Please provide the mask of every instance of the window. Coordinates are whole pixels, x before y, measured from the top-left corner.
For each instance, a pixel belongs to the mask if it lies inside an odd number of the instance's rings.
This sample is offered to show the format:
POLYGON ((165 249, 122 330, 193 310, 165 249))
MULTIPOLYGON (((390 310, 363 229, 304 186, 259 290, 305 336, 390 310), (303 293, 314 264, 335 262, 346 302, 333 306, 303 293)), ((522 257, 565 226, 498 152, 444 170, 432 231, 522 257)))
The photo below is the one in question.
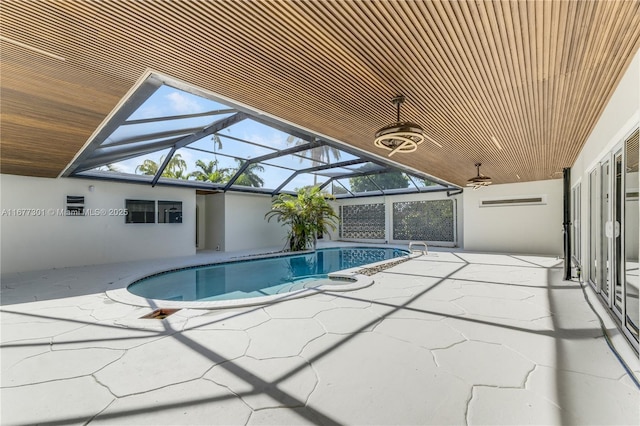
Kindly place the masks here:
POLYGON ((176 201, 158 201, 158 223, 182 223, 182 202, 176 201))
POLYGON ((125 205, 127 212, 126 219, 126 223, 155 223, 155 201, 147 200, 129 200, 125 200, 125 205))

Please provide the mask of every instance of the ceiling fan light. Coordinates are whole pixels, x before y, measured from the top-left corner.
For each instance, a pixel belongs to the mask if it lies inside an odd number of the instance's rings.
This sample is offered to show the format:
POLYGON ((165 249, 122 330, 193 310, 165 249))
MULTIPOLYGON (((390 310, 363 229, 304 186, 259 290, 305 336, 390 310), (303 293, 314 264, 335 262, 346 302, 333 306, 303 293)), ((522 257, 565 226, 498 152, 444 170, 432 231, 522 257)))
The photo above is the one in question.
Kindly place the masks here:
POLYGON ((479 170, 482 163, 475 163, 477 170, 477 175, 471 178, 467 182, 467 187, 471 187, 475 190, 488 186, 492 183, 491 178, 487 176, 481 175, 479 170))
POLYGON ((400 106, 404 101, 404 96, 401 95, 394 98, 393 102, 397 107, 397 121, 378 130, 375 135, 374 145, 379 148, 385 149, 391 151, 387 156, 391 156, 398 152, 403 153, 408 153, 416 151, 418 145, 424 142, 425 138, 422 128, 417 124, 406 121, 400 121, 400 106))

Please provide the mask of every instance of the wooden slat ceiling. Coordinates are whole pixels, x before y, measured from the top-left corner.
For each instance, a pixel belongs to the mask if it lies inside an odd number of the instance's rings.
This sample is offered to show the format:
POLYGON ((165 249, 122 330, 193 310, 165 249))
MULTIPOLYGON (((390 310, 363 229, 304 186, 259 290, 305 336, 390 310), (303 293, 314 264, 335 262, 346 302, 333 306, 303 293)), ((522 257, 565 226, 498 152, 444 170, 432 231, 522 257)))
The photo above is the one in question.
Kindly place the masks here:
POLYGON ((499 183, 559 178, 562 167, 571 166, 640 44, 640 1, 226 1, 118 2, 4 0, 1 9, 1 169, 3 173, 57 177, 145 70, 150 68, 370 152, 384 156, 373 144, 375 130, 396 120, 391 98, 398 93, 406 96, 401 118, 421 124, 427 135, 441 146, 426 141, 414 154, 393 156, 394 160, 460 186, 475 174, 474 162, 482 162, 481 171, 499 183))

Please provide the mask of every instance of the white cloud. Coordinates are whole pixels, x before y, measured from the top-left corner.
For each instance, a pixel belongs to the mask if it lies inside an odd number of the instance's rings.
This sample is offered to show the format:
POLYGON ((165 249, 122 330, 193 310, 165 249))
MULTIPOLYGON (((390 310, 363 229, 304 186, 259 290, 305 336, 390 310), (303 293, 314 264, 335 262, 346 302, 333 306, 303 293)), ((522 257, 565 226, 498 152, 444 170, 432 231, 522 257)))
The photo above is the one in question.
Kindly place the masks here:
POLYGON ((264 146, 279 150, 287 148, 293 145, 291 145, 286 142, 286 140, 281 133, 273 133, 269 134, 265 133, 252 133, 250 134, 245 134, 242 139, 246 140, 251 141, 264 146))
POLYGON ((157 117, 162 115, 162 109, 158 105, 154 104, 147 104, 142 106, 139 110, 137 110, 135 114, 137 119, 141 119, 152 118, 157 117))
POLYGON ((138 159, 131 159, 123 161, 114 164, 114 165, 119 172, 126 173, 135 174, 135 169, 142 161, 138 159))
POLYGON ((169 102, 168 107, 172 114, 185 114, 201 112, 204 110, 201 104, 195 99, 176 91, 170 93, 165 97, 169 102))

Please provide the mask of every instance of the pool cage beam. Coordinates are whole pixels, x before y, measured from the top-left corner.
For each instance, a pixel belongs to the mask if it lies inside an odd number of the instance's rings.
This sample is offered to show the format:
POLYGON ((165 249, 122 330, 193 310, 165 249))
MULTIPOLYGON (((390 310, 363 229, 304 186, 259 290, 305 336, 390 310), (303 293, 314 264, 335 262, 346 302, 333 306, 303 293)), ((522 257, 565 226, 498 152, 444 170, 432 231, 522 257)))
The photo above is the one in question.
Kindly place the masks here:
POLYGON ((310 141, 317 142, 320 140, 311 134, 301 131, 292 125, 285 124, 274 119, 271 119, 264 115, 251 115, 250 118, 254 121, 267 126, 275 129, 292 136, 305 141, 310 141))
MULTIPOLYGON (((85 177, 92 174, 92 169, 111 163, 130 159, 166 149, 171 151, 153 178, 153 185, 160 183, 164 185, 192 187, 194 185, 170 180, 160 182, 162 174, 179 149, 211 133, 212 127, 196 128, 196 132, 190 135, 184 133, 195 129, 182 129, 159 132, 153 135, 142 135, 105 145, 106 140, 122 125, 166 123, 172 120, 211 116, 238 112, 227 119, 236 120, 240 115, 304 141, 313 141, 288 150, 276 151, 272 154, 244 161, 229 183, 223 185, 211 185, 215 190, 228 191, 228 190, 269 194, 275 191, 261 188, 230 187, 251 164, 312 149, 317 146, 329 146, 359 158, 364 162, 368 161, 386 168, 386 171, 399 171, 421 177, 423 173, 406 167, 364 150, 296 126, 292 123, 281 121, 276 117, 255 110, 243 105, 236 105, 228 99, 221 99, 209 92, 149 69, 136 83, 119 106, 97 130, 94 135, 60 175, 66 177, 72 176, 85 177), (218 102, 227 106, 220 109, 188 114, 127 120, 160 88, 165 86, 184 91, 193 95, 218 102), (165 136, 168 140, 156 140, 165 136), (176 139, 170 135, 179 135, 176 139)), ((460 188, 430 176, 422 178, 442 185, 451 190, 460 188)), ((128 178, 123 174, 114 174, 114 180, 141 182, 135 178, 128 178)), ((322 188, 338 179, 362 175, 352 174, 329 178, 322 188)), ((354 195, 342 183, 338 182, 348 193, 354 195)), ((298 175, 303 172, 289 169, 298 175)), ((93 178, 105 179, 99 174, 93 178)), ((219 125, 219 129, 223 129, 226 125, 219 125)), ((233 124, 228 120, 226 126, 233 124)), ((277 189, 282 191, 283 185, 277 189)), ((369 175, 376 174, 368 171, 369 175)), ((221 120, 215 123, 225 122, 221 120)), ((415 180, 411 179, 415 186, 415 180)))
POLYGON ((149 141, 176 136, 178 141, 179 140, 194 133, 202 130, 202 126, 197 127, 180 129, 174 129, 161 132, 144 134, 110 143, 107 145, 100 145, 94 153, 100 152, 115 147, 149 141))
POLYGON ((270 160, 275 158, 292 154, 302 151, 309 150, 322 145, 317 141, 313 141, 305 144, 296 146, 286 149, 278 151, 258 157, 251 159, 245 161, 233 177, 229 181, 224 188, 225 192, 230 189, 235 182, 242 174, 252 164, 270 160))
POLYGON ((272 195, 275 195, 279 192, 290 182, 297 176, 304 173, 310 173, 316 171, 326 170, 334 168, 344 167, 352 165, 361 164, 369 161, 365 159, 360 158, 358 159, 345 161, 337 163, 330 164, 326 164, 309 168, 298 170, 296 171, 279 186, 273 190, 272 195))
MULTIPOLYGON (((355 194, 338 180, 335 180, 335 182, 339 185, 348 193, 353 197, 356 197, 356 194, 355 194)), ((336 195, 334 194, 333 194, 334 196, 336 195)))
POLYGON ((84 161, 81 166, 74 170, 74 174, 88 170, 117 161, 122 161, 142 155, 148 154, 171 147, 171 146, 181 138, 175 138, 170 140, 139 146, 135 148, 130 147, 112 152, 106 153, 96 157, 91 157, 84 161))
POLYGON ((231 116, 215 122, 198 132, 185 137, 175 143, 172 148, 171 151, 153 178, 151 186, 154 187, 177 150, 210 135, 218 132, 223 129, 235 124, 243 120, 248 117, 245 113, 239 112, 231 116))
POLYGON ((211 116, 237 112, 237 110, 229 108, 229 109, 214 110, 205 112, 171 116, 157 117, 124 121, 121 125, 130 125, 150 123, 169 121, 173 120, 193 118, 211 116))
MULTIPOLYGON (((359 172, 334 176, 330 178, 323 184, 319 187, 321 190, 327 186, 330 183, 335 180, 346 178, 365 176, 381 174, 386 173, 392 171, 389 167, 381 166, 385 168, 379 170, 375 170, 359 172)), ((379 186, 374 183, 375 186, 380 190, 379 186)))
MULTIPOLYGON (((430 182, 434 183, 438 185, 442 185, 432 181, 430 179, 420 178, 417 177, 405 172, 406 175, 412 183, 417 191, 417 192, 422 193, 430 192, 429 190, 421 189, 421 187, 416 183, 416 179, 428 180, 430 182)), ((448 185, 447 188, 449 188, 448 185)))
MULTIPOLYGON (((164 149, 174 147, 178 149, 211 134, 242 120, 248 117, 243 113, 238 113, 233 116, 215 122, 209 126, 204 128, 197 128, 201 131, 189 135, 142 145, 138 145, 138 143, 150 139, 139 137, 118 143, 97 147, 85 161, 74 170, 74 173, 85 171, 107 164, 113 161, 121 161, 141 155, 152 153, 164 149), (133 147, 125 145, 137 145, 133 147)), ((151 139, 161 136, 169 136, 173 134, 186 132, 194 129, 184 129, 176 131, 171 131, 159 133, 152 135, 151 139)))
MULTIPOLYGON (((339 182, 339 179, 364 176, 368 178, 371 183, 380 191, 383 196, 389 194, 383 189, 373 180, 368 177, 372 175, 383 174, 389 172, 393 172, 393 168, 386 168, 380 170, 348 174, 341 175, 332 177, 319 187, 323 189, 335 180, 350 194, 355 198, 362 197, 376 196, 381 194, 366 194, 360 195, 351 191, 339 182)), ((447 191, 447 196, 455 195, 462 193, 462 189, 450 186, 445 186, 442 188, 434 189, 426 191, 419 188, 415 183, 409 173, 403 171, 412 182, 413 182, 416 192, 422 193, 447 191), (448 194, 453 191, 459 191, 450 195, 448 194)))

